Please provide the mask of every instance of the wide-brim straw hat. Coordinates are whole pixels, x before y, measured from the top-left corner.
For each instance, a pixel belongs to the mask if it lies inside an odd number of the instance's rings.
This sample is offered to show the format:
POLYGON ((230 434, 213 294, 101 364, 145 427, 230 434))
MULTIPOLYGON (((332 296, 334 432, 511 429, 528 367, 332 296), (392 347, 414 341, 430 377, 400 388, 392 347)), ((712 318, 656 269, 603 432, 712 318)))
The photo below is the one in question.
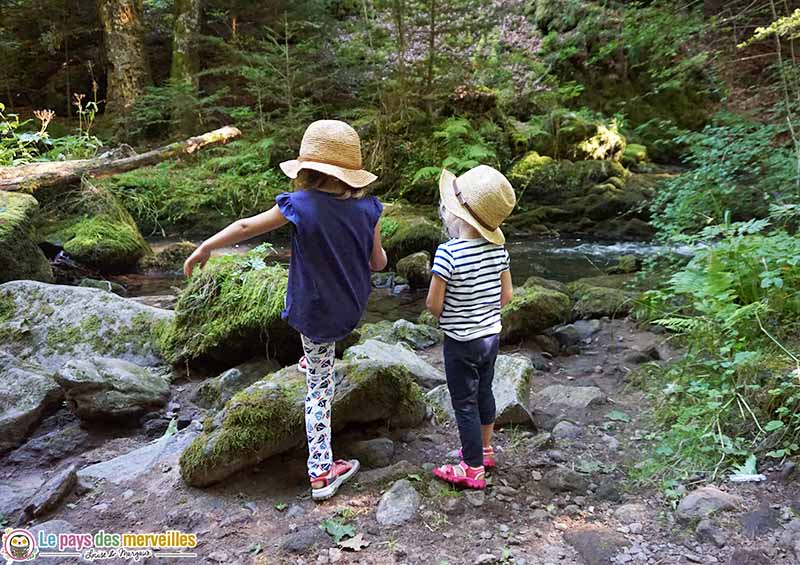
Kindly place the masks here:
POLYGON ((447 210, 473 227, 488 241, 500 245, 505 244, 505 237, 500 228, 501 223, 511 214, 516 203, 516 197, 513 187, 503 174, 490 166, 480 165, 457 177, 447 170, 443 170, 439 182, 441 201, 447 210))
POLYGON ((319 120, 309 125, 302 139, 298 158, 280 163, 281 170, 290 178, 295 179, 302 169, 315 170, 334 177, 354 188, 363 188, 376 180, 377 176, 363 169, 360 139, 357 132, 349 125, 344 122, 336 120, 319 120))

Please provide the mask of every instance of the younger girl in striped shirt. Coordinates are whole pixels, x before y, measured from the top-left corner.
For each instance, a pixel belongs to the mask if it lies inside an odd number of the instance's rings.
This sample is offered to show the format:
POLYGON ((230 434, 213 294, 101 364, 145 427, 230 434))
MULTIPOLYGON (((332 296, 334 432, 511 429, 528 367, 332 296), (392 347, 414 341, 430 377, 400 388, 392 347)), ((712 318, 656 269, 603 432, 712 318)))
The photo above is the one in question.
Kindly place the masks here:
POLYGON ((441 215, 450 240, 438 247, 432 267, 433 276, 427 299, 427 307, 439 320, 439 324, 445 335, 444 350, 445 371, 462 446, 462 461, 457 465, 444 465, 433 470, 435 476, 450 483, 476 489, 485 489, 485 468, 495 466, 491 441, 495 418, 495 402, 492 390, 492 384, 501 328, 500 309, 513 297, 508 252, 504 249, 505 238, 499 227, 512 211, 516 202, 514 190, 507 179, 498 171, 483 164, 457 177, 445 170, 440 179, 441 215))

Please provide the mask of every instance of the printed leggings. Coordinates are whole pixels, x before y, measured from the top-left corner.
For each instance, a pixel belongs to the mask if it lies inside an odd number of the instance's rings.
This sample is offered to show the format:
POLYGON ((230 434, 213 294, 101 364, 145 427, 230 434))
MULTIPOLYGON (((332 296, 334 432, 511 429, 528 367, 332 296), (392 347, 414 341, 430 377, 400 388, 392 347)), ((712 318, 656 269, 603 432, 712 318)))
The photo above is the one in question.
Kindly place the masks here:
POLYGON ((301 336, 307 367, 307 394, 305 400, 305 420, 309 454, 308 461, 309 476, 313 479, 324 475, 331 469, 333 460, 331 442, 331 411, 335 389, 335 373, 334 369, 335 353, 335 343, 317 343, 306 337, 301 336))

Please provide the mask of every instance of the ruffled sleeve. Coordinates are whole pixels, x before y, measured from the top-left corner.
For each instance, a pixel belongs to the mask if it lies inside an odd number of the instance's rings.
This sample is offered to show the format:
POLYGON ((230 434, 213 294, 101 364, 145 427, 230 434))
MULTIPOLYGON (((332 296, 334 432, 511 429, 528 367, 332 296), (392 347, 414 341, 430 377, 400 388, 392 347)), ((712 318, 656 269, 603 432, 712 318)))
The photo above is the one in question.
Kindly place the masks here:
POLYGON ((281 213, 288 221, 297 226, 299 221, 299 217, 293 203, 293 199, 294 193, 286 192, 277 195, 276 200, 277 205, 281 213))

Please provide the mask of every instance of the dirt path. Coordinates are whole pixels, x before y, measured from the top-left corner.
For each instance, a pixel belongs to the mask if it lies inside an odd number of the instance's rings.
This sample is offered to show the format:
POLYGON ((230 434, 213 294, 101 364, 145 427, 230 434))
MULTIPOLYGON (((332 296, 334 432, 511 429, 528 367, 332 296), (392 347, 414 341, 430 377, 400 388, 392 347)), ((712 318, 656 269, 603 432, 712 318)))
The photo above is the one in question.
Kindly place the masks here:
MULTIPOLYGON (((106 482, 93 490, 77 489, 56 512, 43 518, 65 520, 77 531, 157 531, 173 529, 196 532, 200 540, 193 563, 435 563, 499 563, 537 565, 593 565, 603 563, 662 564, 719 563, 743 565, 796 563, 790 551, 782 549, 792 506, 800 512, 800 490, 796 481, 785 481, 776 469, 763 484, 721 487, 742 497, 734 510, 719 514, 701 528, 704 542, 698 541, 697 520, 682 525, 656 489, 636 490, 627 477, 648 450, 649 405, 642 392, 627 383, 626 377, 644 360, 674 355, 659 336, 640 330, 628 321, 602 321, 593 334, 570 347, 572 354, 552 358, 542 351, 543 340, 503 351, 529 356, 538 367, 534 383, 534 410, 540 429, 507 428, 497 433, 498 466, 485 493, 458 492, 429 477, 432 465, 454 460, 457 438, 453 423, 430 421, 418 429, 392 432, 378 428, 349 431, 336 437, 342 454, 353 441, 384 436, 377 456, 390 457, 389 467, 364 471, 332 501, 317 505, 308 498, 302 449, 272 459, 230 481, 205 490, 190 489, 180 480, 176 454, 137 479, 106 482), (421 504, 414 518, 400 526, 381 526, 376 519, 376 506, 394 480, 406 478, 421 495, 421 504), (319 527, 326 518, 351 525, 370 545, 359 552, 341 551, 319 527)), ((0 459, 0 484, 34 487, 59 464, 51 455, 59 452, 83 466, 123 453, 148 441, 140 432, 83 432, 66 412, 49 419, 29 445, 0 459)), ((423 351, 422 356, 441 368, 441 348, 423 351)), ((187 396, 192 384, 187 382, 177 396, 187 396)))

